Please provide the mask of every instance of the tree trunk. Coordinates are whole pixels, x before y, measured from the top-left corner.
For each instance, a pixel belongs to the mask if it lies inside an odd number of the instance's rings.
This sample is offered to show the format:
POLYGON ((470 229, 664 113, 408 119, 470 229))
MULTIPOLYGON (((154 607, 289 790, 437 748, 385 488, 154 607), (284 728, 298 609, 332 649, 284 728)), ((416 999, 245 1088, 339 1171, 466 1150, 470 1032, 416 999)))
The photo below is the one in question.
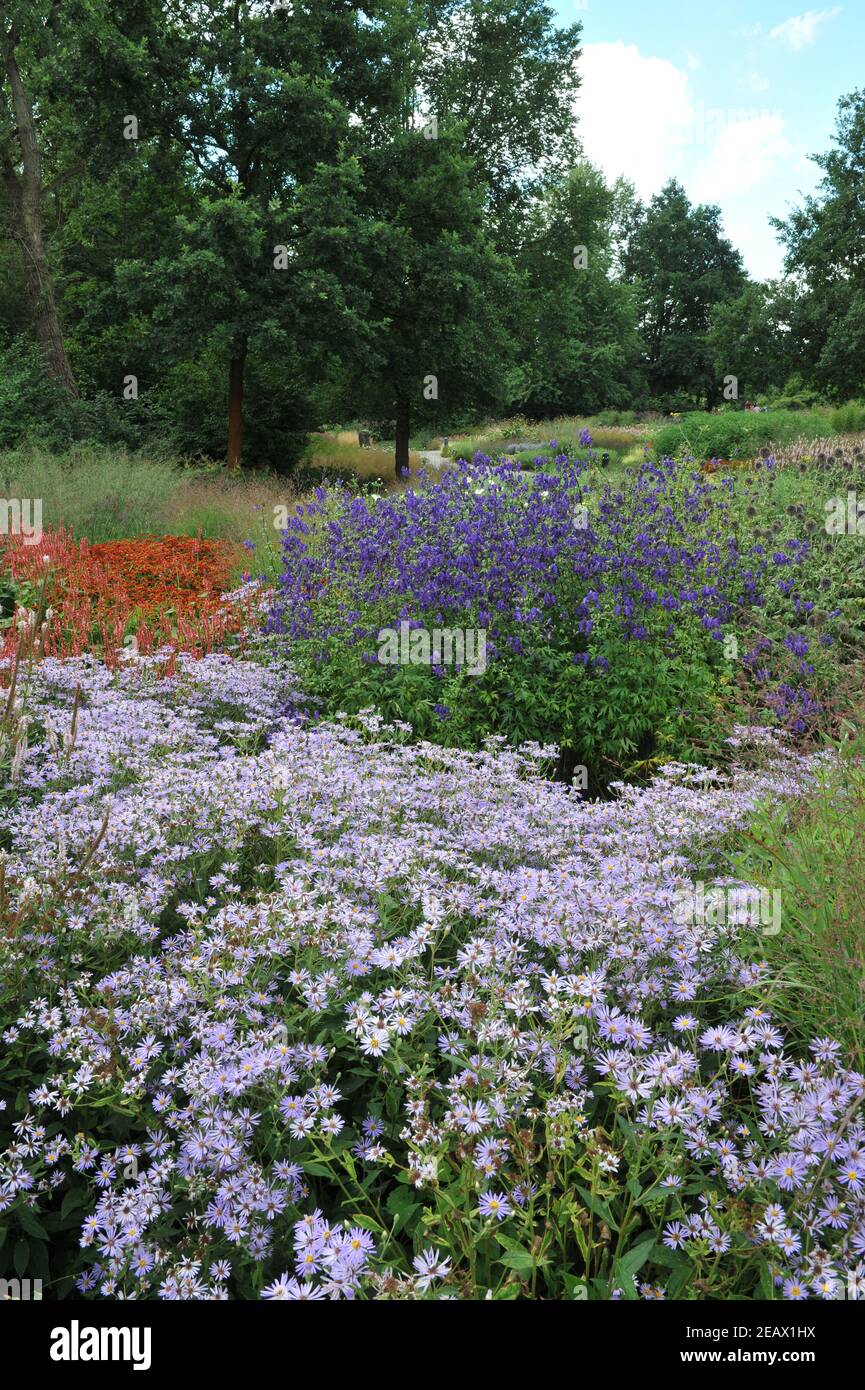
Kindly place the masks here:
POLYGON ((395 475, 397 479, 408 476, 410 466, 409 460, 410 405, 408 400, 402 399, 396 403, 396 420, 395 475))
POLYGON ((227 464, 230 469, 239 469, 241 465, 243 437, 243 402, 245 365, 247 350, 247 340, 244 336, 235 345, 234 355, 229 362, 228 431, 227 464))
POLYGON ((12 230, 22 253, 25 288, 33 319, 36 336, 49 373, 62 387, 70 399, 77 399, 78 391, 67 355, 57 310, 52 277, 45 250, 42 223, 42 169, 31 100, 23 84, 15 56, 14 37, 9 36, 4 54, 6 73, 10 87, 17 139, 20 150, 22 173, 18 175, 8 151, 4 154, 2 172, 12 214, 12 230))

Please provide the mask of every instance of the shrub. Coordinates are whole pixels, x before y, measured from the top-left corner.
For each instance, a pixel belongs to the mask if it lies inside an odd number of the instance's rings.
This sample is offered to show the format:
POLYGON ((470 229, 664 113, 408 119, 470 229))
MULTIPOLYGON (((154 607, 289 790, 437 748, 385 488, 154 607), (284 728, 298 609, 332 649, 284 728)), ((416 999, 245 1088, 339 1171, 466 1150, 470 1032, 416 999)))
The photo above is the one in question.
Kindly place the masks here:
POLYGON ((0 551, 0 567, 6 577, 19 612, 5 623, 0 659, 9 664, 24 639, 27 658, 67 657, 95 651, 110 668, 131 652, 123 645, 134 636, 133 651, 145 656, 161 646, 201 655, 250 624, 249 602, 228 602, 223 598, 230 570, 230 547, 224 543, 180 536, 148 537, 90 545, 63 532, 45 532, 37 544, 28 545, 19 537, 7 537, 0 551))
POLYGON ((45 438, 55 436, 63 422, 65 397, 52 383, 46 372, 40 353, 30 338, 17 338, 6 344, 0 343, 0 449, 16 446, 25 436, 45 438))
POLYGON ((825 414, 777 411, 758 412, 734 410, 716 413, 692 412, 654 432, 653 449, 656 458, 730 458, 752 457, 764 446, 781 445, 796 437, 818 437, 828 431, 825 414))
POLYGON ((857 402, 849 402, 832 410, 829 417, 832 430, 837 434, 855 433, 865 431, 865 403, 857 402))
POLYGON ((758 483, 716 487, 701 476, 645 462, 627 488, 590 489, 582 460, 561 455, 541 477, 482 457, 423 491, 380 499, 321 495, 288 524, 279 602, 270 626, 289 635, 301 680, 323 712, 354 711, 376 704, 387 718, 408 721, 420 737, 452 746, 478 747, 492 733, 514 743, 555 741, 564 751, 560 772, 575 763, 591 767, 595 785, 669 755, 719 754, 725 730, 723 712, 744 699, 802 735, 814 727, 823 698, 837 685, 837 663, 848 649, 836 618, 819 609, 820 631, 812 625, 811 573, 827 552, 788 538, 786 519, 774 501, 774 469, 761 469, 758 483), (446 628, 485 633, 487 666, 481 675, 440 665, 379 662, 378 635, 403 623, 427 631, 446 628), (775 548, 756 538, 748 510, 755 498, 775 548), (732 636, 742 648, 741 662, 725 660, 725 640, 732 636))

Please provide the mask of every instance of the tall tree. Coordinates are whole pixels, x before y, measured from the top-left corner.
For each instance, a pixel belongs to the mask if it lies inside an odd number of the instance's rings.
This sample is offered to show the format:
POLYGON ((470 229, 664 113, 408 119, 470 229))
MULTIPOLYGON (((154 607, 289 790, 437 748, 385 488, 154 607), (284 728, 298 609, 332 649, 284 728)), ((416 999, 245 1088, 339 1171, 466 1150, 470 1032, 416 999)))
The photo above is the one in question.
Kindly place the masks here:
POLYGON ((844 96, 839 103, 834 149, 812 157, 824 173, 817 197, 810 197, 786 220, 772 219, 786 247, 785 269, 800 283, 804 291, 797 309, 795 326, 800 359, 806 375, 831 396, 842 400, 865 393, 865 88, 844 96))
POLYGON ((607 406, 627 406, 640 394, 639 373, 640 342, 636 330, 636 313, 632 288, 613 278, 616 220, 621 190, 608 188, 601 174, 585 161, 578 162, 566 177, 551 184, 524 217, 517 263, 521 274, 522 296, 515 331, 520 350, 515 404, 535 415, 591 413, 607 406))
POLYGON ((510 245, 511 215, 526 204, 549 177, 563 174, 579 156, 574 105, 579 90, 580 22, 558 27, 555 10, 543 0, 452 0, 442 5, 423 7, 428 12, 420 27, 423 60, 417 83, 420 99, 443 125, 453 121, 461 125, 465 153, 473 160, 486 192, 487 208, 498 239, 510 245))
POLYGON ((384 325, 380 337, 378 372, 366 370, 366 396, 391 401, 385 413, 396 417, 398 475, 407 469, 411 410, 432 418, 423 390, 439 389, 441 413, 500 398, 510 353, 503 327, 514 297, 502 288, 509 269, 496 253, 511 253, 519 238, 518 221, 547 178, 566 169, 576 152, 573 100, 579 84, 576 67, 580 24, 557 28, 553 9, 538 0, 387 0, 383 13, 388 66, 394 77, 393 88, 353 131, 372 205, 392 232, 393 259, 378 278, 374 294, 384 325))
MULTIPOLYGON (((219 313, 227 368, 228 464, 239 468, 243 449, 243 397, 250 355, 278 330, 285 331, 292 307, 284 290, 301 261, 296 244, 313 233, 308 213, 322 201, 304 192, 330 168, 347 167, 350 121, 362 122, 382 83, 383 39, 375 0, 359 6, 343 0, 314 0, 297 7, 264 5, 253 0, 175 0, 164 17, 157 5, 148 39, 150 85, 139 118, 140 135, 160 146, 170 144, 184 154, 200 211, 187 223, 177 261, 164 257, 160 268, 177 316, 174 321, 187 327, 197 317, 209 327, 219 313), (195 289, 195 299, 183 298, 184 285, 195 289)), ((339 298, 320 288, 319 311, 324 320, 339 298)))
POLYGON ((379 325, 366 354, 358 359, 347 379, 352 399, 372 413, 396 418, 396 476, 408 471, 411 418, 429 423, 470 406, 501 404, 505 397, 507 365, 512 353, 506 330, 513 284, 511 264, 495 249, 485 226, 483 188, 476 176, 474 163, 464 152, 459 129, 440 130, 436 139, 427 139, 420 129, 397 134, 391 142, 367 152, 364 162, 367 198, 382 220, 369 263, 371 320, 379 325))
POLYGON ((722 232, 720 208, 709 205, 692 206, 682 186, 673 179, 638 214, 623 260, 624 273, 637 292, 647 375, 651 391, 660 402, 685 398, 710 403, 715 384, 712 354, 706 338, 713 306, 742 292, 746 279, 739 254, 722 232))
POLYGON ((42 200, 64 175, 46 179, 36 96, 30 82, 29 71, 38 70, 47 45, 51 45, 50 7, 43 7, 43 13, 15 3, 0 32, 0 64, 2 68, 2 98, 0 102, 0 182, 8 225, 21 253, 24 286, 36 337, 48 373, 71 399, 79 395, 66 349, 57 306, 53 271, 47 251, 42 200))

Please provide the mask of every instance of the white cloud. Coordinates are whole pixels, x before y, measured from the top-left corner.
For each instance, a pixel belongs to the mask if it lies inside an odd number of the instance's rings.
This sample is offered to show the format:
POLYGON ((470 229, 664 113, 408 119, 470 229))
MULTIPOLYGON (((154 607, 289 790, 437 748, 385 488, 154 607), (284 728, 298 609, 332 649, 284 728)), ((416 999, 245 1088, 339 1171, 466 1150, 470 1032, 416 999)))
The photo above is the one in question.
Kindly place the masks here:
POLYGON ((779 114, 763 113, 744 116, 730 121, 719 130, 717 138, 706 157, 698 166, 693 184, 694 197, 699 201, 717 202, 721 199, 750 192, 772 175, 781 162, 791 163, 795 150, 785 131, 785 121, 779 114))
POLYGON ((703 65, 702 59, 697 55, 690 51, 688 51, 686 55, 687 66, 690 71, 695 71, 701 69, 703 65))
POLYGON ((770 224, 768 214, 760 208, 725 215, 724 222, 725 233, 736 248, 742 251, 746 271, 755 279, 762 280, 781 277, 783 270, 784 249, 770 224))
POLYGON ((611 179, 623 175, 632 180, 641 198, 651 197, 667 179, 676 175, 682 163, 684 146, 695 126, 695 110, 689 90, 687 73, 666 59, 643 56, 637 46, 618 42, 588 44, 582 50, 581 67, 582 81, 577 103, 578 129, 587 157, 611 179))
POLYGON ((751 71, 746 73, 738 79, 739 85, 750 91, 757 93, 763 92, 769 88, 769 80, 757 71, 751 71))
MULTIPOLYGON (((577 101, 578 129, 587 157, 611 180, 622 174, 631 180, 645 202, 672 177, 679 178, 692 202, 720 203, 726 233, 741 251, 748 271, 759 278, 779 274, 782 254, 768 221, 769 211, 778 211, 783 186, 794 170, 806 186, 813 186, 813 172, 801 149, 791 140, 784 117, 777 111, 754 109, 708 107, 692 86, 688 70, 662 58, 645 56, 637 46, 620 42, 585 45, 581 65, 583 81, 577 101)), ((751 90, 763 90, 761 82, 753 81, 751 90)))
POLYGON ((794 51, 799 51, 815 43, 820 28, 829 20, 837 16, 842 11, 839 5, 831 9, 817 12, 809 10, 803 15, 792 17, 770 30, 769 35, 770 39, 783 41, 794 51))

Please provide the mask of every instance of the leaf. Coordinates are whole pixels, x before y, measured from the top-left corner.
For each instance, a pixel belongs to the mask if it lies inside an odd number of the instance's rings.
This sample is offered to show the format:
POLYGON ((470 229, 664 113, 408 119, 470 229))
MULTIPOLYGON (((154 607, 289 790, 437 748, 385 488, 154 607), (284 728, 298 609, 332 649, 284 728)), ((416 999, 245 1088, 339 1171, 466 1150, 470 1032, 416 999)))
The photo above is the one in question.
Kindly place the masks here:
POLYGON ((633 1289, 633 1278, 649 1258, 655 1243, 655 1237, 651 1236, 640 1244, 634 1247, 614 1263, 614 1283, 621 1284, 627 1298, 629 1289, 633 1289))
POLYGON ((677 1268, 673 1273, 671 1278, 666 1285, 666 1298, 671 1301, 679 1297, 683 1290, 691 1274, 691 1268, 690 1263, 686 1262, 686 1266, 677 1268))
POLYGON ((29 1243, 26 1239, 22 1237, 16 1243, 13 1260, 14 1269, 18 1276, 22 1277, 27 1269, 29 1262, 29 1256, 30 1250, 29 1243))
POLYGON ((352 1222, 357 1225, 372 1232, 379 1234, 380 1236, 384 1234, 383 1229, 380 1225, 374 1218, 364 1215, 357 1215, 353 1214, 351 1218, 352 1222))
POLYGON ((532 1273, 536 1266, 536 1261, 529 1251, 523 1249, 505 1251, 496 1262, 518 1272, 527 1273, 532 1273))
POLYGON ((761 1269, 760 1276, 760 1290, 762 1298, 767 1301, 775 1301, 776 1296, 774 1282, 771 1270, 768 1264, 764 1263, 761 1269))
POLYGON ((585 1279, 581 1279, 564 1271, 563 1276, 562 1275, 567 1297, 579 1300, 585 1300, 587 1293, 587 1288, 585 1279))
POLYGON ((24 1230, 38 1240, 45 1241, 49 1240, 48 1233, 29 1207, 23 1206, 15 1210, 20 1224, 24 1230))
POLYGON ((612 1214, 610 1207, 600 1196, 593 1194, 587 1189, 581 1186, 577 1186, 577 1190, 590 1211, 604 1221, 612 1231, 619 1231, 619 1226, 612 1214))
POLYGON ((85 1189, 81 1188, 77 1188, 67 1192, 63 1199, 61 1207, 61 1217, 64 1218, 81 1206, 86 1204, 89 1195, 85 1189))
POLYGON ((415 1213, 420 1210, 421 1204, 413 1200, 410 1190, 400 1187, 395 1187, 390 1193, 386 1203, 386 1209, 395 1217, 393 1229, 394 1235, 409 1222, 415 1213))

